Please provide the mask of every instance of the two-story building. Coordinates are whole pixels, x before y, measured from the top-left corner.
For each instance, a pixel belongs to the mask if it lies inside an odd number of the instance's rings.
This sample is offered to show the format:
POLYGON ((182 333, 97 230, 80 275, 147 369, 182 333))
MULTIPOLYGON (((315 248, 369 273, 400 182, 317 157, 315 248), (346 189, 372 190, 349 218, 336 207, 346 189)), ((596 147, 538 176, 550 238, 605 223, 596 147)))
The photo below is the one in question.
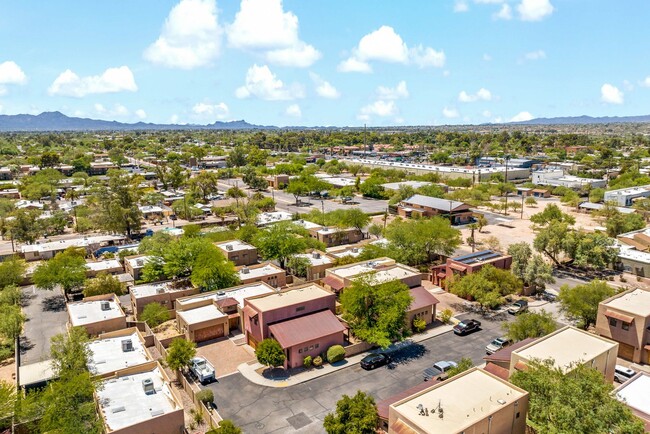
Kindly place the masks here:
POLYGON ((133 313, 138 316, 142 313, 147 304, 152 303, 158 303, 167 308, 173 319, 175 308, 175 301, 179 298, 199 293, 199 288, 194 287, 188 280, 179 280, 177 281, 168 281, 136 285, 131 288, 130 295, 133 313))
POLYGON ((596 331, 599 335, 618 342, 618 356, 636 363, 650 363, 650 291, 639 289, 631 289, 615 295, 599 303, 596 325, 596 331))
POLYGON ((269 262, 257 265, 237 267, 237 271, 241 284, 248 284, 252 283, 263 282, 275 288, 283 287, 286 286, 286 271, 270 262, 269 262))
POLYGON ((237 240, 218 242, 215 244, 229 260, 235 264, 235 266, 246 266, 256 264, 258 263, 258 255, 257 248, 247 243, 237 240))
MULTIPOLYGON (((325 277, 326 270, 334 266, 334 261, 330 256, 323 252, 316 250, 312 250, 311 252, 295 255, 295 257, 303 259, 308 262, 305 279, 309 281, 317 280, 325 277)), ((290 270, 295 274, 296 270, 290 270)))

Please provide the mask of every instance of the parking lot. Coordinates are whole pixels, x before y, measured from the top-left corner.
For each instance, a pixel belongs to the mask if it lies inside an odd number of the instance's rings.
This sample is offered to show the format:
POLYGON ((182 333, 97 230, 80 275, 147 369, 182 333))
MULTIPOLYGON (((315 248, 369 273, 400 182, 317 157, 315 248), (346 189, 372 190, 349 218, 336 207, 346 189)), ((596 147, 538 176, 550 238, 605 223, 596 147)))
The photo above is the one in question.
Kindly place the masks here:
POLYGON ((270 388, 253 384, 239 374, 227 376, 207 386, 214 391, 216 404, 221 417, 231 419, 247 433, 268 433, 279 432, 316 433, 324 432, 322 421, 327 413, 332 411, 343 394, 353 395, 358 390, 366 391, 379 401, 418 384, 423 381, 422 371, 441 359, 459 361, 462 357, 470 357, 476 365, 483 363, 484 348, 494 338, 502 334, 500 321, 481 320, 483 329, 468 336, 460 337, 448 332, 417 344, 407 345, 393 356, 394 363, 371 371, 366 371, 355 365, 295 386, 284 388, 270 388))

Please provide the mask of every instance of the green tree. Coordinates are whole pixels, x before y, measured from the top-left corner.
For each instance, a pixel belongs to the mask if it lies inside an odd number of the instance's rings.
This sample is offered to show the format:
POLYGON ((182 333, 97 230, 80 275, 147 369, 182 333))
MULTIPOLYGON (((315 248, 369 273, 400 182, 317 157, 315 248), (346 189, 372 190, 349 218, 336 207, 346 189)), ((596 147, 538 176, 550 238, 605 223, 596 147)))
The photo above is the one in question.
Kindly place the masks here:
POLYGON ((42 226, 38 218, 42 212, 38 210, 18 209, 11 213, 12 220, 7 223, 7 231, 14 240, 21 242, 32 244, 43 234, 42 226))
POLYGON ((86 280, 86 271, 85 250, 78 248, 71 247, 59 253, 51 259, 39 265, 35 270, 33 274, 33 281, 36 286, 44 289, 53 290, 57 285, 61 286, 66 296, 76 289, 81 288, 84 284, 86 280))
POLYGON ((0 290, 11 285, 20 285, 23 281, 24 276, 26 269, 26 262, 17 256, 13 255, 0 262, 0 290))
POLYGON ((286 262, 286 266, 288 271, 295 276, 302 278, 307 278, 308 271, 311 265, 311 263, 307 257, 295 255, 288 258, 286 262))
POLYGON ((369 234, 376 237, 378 239, 382 236, 383 232, 383 228, 382 226, 375 223, 374 223, 369 227, 368 232, 369 234))
POLYGON ((541 226, 545 226, 554 221, 567 223, 569 225, 573 225, 575 222, 575 218, 566 213, 562 212, 558 206, 554 204, 549 204, 544 210, 539 213, 535 214, 531 216, 530 220, 534 223, 541 226))
POLYGON ((615 240, 602 233, 589 233, 578 231, 572 231, 566 241, 565 253, 570 257, 573 258, 576 265, 589 267, 597 269, 602 269, 610 266, 615 263, 618 255, 618 249, 614 247, 615 240))
POLYGON ((527 424, 537 432, 542 433, 580 434, 587 433, 612 433, 641 434, 645 431, 642 422, 633 415, 629 407, 612 396, 613 386, 605 381, 601 373, 581 363, 574 366, 569 374, 564 374, 563 370, 555 367, 552 360, 530 362, 528 370, 514 372, 510 380, 513 384, 530 392, 527 424))
POLYGON ((644 228, 645 228, 646 224, 644 217, 640 214, 635 213, 627 214, 623 214, 616 210, 613 215, 606 219, 605 224, 607 231, 607 235, 614 238, 620 234, 629 232, 644 228))
POLYGON ((514 321, 503 323, 502 326, 508 338, 514 341, 520 341, 529 338, 535 338, 544 336, 551 333, 557 329, 557 324, 552 314, 542 309, 539 313, 527 312, 517 315, 514 321))
POLYGON ((227 157, 227 163, 228 167, 238 167, 245 166, 247 162, 246 157, 247 152, 244 146, 238 146, 233 147, 227 157))
POLYGON ((16 386, 0 379, 0 429, 4 429, 11 426, 11 421, 9 420, 14 414, 15 407, 17 400, 16 386))
POLYGON ((567 250, 567 240, 571 231, 568 223, 555 220, 553 220, 545 227, 538 231, 533 243, 535 249, 549 257, 556 265, 560 266, 560 255, 567 250))
POLYGON ((167 308, 156 302, 148 303, 144 308, 143 311, 139 316, 139 320, 147 323, 149 327, 154 328, 170 319, 170 314, 167 308))
POLYGON ((218 182, 219 180, 215 172, 207 171, 201 171, 189 180, 189 186, 190 190, 194 195, 206 200, 210 195, 218 192, 218 182))
POLYGON ((457 280, 452 281, 450 288, 450 292, 461 297, 468 298, 470 297, 477 301, 481 306, 492 308, 496 307, 504 303, 504 296, 516 293, 522 288, 522 283, 517 277, 507 270, 502 270, 487 264, 478 271, 464 276, 457 280))
POLYGON ((385 237, 390 241, 391 249, 394 249, 398 260, 409 265, 419 265, 431 261, 438 255, 451 255, 460 244, 461 240, 460 232, 452 227, 447 219, 438 217, 427 219, 403 220, 399 219, 395 220, 388 225, 385 231, 385 237))
POLYGON ((200 252, 193 263, 190 280, 196 286, 209 290, 213 290, 231 287, 239 284, 239 276, 235 269, 234 263, 228 260, 222 252, 215 246, 211 244, 207 244, 200 252))
POLYGON ((530 258, 524 271, 523 281, 530 286, 533 291, 537 291, 539 289, 543 289, 547 283, 551 283, 555 282, 553 275, 553 269, 551 265, 545 261, 542 256, 538 254, 534 254, 530 258))
POLYGON ((579 326, 586 329, 591 325, 595 324, 598 310, 598 306, 600 302, 616 294, 616 289, 608 285, 605 281, 599 280, 593 280, 592 282, 572 287, 565 285, 561 287, 558 299, 561 305, 562 311, 571 318, 578 320, 579 326))
POLYGON ((106 231, 125 234, 127 237, 140 232, 142 220, 142 214, 138 206, 142 193, 140 185, 144 180, 142 176, 130 175, 124 171, 112 169, 108 173, 108 182, 106 186, 101 186, 97 188, 91 202, 95 210, 95 214, 98 225, 106 231))
POLYGON ((334 222, 338 226, 346 228, 354 228, 361 232, 367 226, 370 221, 370 216, 365 213, 359 208, 351 208, 349 209, 338 210, 333 212, 334 222))
POLYGON ((601 188, 593 188, 589 193, 589 201, 593 203, 598 203, 603 202, 604 199, 605 189, 601 188))
POLYGON ((525 242, 520 242, 518 243, 514 243, 509 246, 507 252, 512 257, 511 272, 516 276, 522 280, 524 280, 525 271, 530 257, 532 256, 532 250, 529 244, 525 242))
POLYGON ((355 336, 369 343, 385 347, 389 346, 393 340, 403 339, 411 327, 406 325, 406 312, 412 301, 409 288, 399 280, 378 284, 372 272, 355 279, 351 286, 343 291, 340 298, 344 318, 349 324, 355 336))
POLYGON ((285 190, 288 193, 294 195, 295 200, 297 206, 300 201, 300 197, 306 195, 311 191, 307 183, 300 179, 295 179, 291 180, 285 190))
POLYGON ((66 333, 55 335, 51 339, 50 357, 51 355, 53 369, 58 376, 81 374, 87 371, 87 363, 91 355, 91 351, 87 345, 89 341, 88 335, 84 327, 73 327, 66 333))
POLYGON ((252 244, 256 246, 260 255, 267 260, 277 260, 282 268, 284 268, 286 261, 289 257, 302 252, 308 247, 307 240, 303 237, 304 229, 290 222, 278 222, 266 228, 258 233, 253 239, 252 244))
POLYGON ((361 391, 357 391, 357 393, 352 397, 345 395, 337 402, 335 412, 327 414, 323 422, 323 426, 328 434, 376 434, 379 419, 375 402, 373 397, 361 391))
POLYGON ((125 285, 114 276, 107 273, 99 273, 95 278, 91 279, 87 282, 83 291, 84 297, 88 297, 106 294, 115 294, 119 296, 125 294, 125 285))
POLYGON ((530 196, 525 199, 525 204, 529 207, 534 207, 538 203, 536 199, 533 197, 530 196))
POLYGON ((456 367, 451 367, 447 372, 448 378, 450 378, 468 370, 475 366, 471 358, 464 357, 458 362, 456 367))
POLYGON ((167 355, 165 360, 168 367, 174 371, 178 370, 183 371, 188 367, 191 362, 191 360, 196 354, 196 345, 194 342, 188 341, 182 338, 177 338, 172 341, 167 350, 167 355))
POLYGON ((219 424, 219 426, 208 431, 206 434, 242 434, 242 430, 238 427, 231 421, 227 419, 223 419, 219 424))
POLYGON ((231 186, 226 192, 226 197, 228 198, 235 199, 235 200, 238 207, 240 203, 240 199, 242 199, 246 197, 246 193, 240 188, 236 186, 231 186))
POLYGON ((255 354, 258 362, 265 366, 276 367, 283 365, 286 358, 284 351, 279 342, 274 339, 268 338, 261 341, 257 346, 255 350, 255 354))

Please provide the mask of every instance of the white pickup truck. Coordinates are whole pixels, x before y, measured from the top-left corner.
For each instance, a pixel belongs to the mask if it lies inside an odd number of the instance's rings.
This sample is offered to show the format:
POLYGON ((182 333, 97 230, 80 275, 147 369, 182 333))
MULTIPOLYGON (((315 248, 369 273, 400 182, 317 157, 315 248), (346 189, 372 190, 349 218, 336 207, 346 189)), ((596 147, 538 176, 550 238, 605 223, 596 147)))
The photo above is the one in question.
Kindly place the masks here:
POLYGON ((190 370, 197 378, 202 384, 210 382, 215 380, 215 369, 205 358, 201 357, 195 357, 191 359, 190 366, 190 370))

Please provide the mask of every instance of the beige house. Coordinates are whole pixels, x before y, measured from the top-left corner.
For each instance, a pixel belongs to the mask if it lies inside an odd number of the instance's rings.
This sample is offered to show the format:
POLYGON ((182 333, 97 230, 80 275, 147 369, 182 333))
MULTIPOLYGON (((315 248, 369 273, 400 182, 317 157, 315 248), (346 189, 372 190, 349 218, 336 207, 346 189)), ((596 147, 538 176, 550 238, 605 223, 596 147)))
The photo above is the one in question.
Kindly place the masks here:
POLYGON ((513 385, 481 369, 473 368, 443 382, 439 383, 389 405, 388 434, 416 433, 421 434, 482 434, 486 433, 511 434, 524 434, 526 430, 526 417, 528 409, 528 392, 513 385))
POLYGON ((142 271, 147 262, 152 259, 152 256, 146 255, 135 255, 124 257, 124 268, 125 272, 131 275, 136 282, 142 279, 142 271))
POLYGON ((244 266, 237 268, 238 275, 241 283, 246 284, 261 282, 266 283, 272 287, 277 288, 286 286, 286 272, 281 268, 269 262, 252 266, 244 266))
POLYGON ((544 337, 540 338, 529 344, 515 350, 511 352, 510 377, 517 370, 525 370, 530 362, 534 360, 540 360, 553 359, 556 367, 566 372, 570 371, 573 365, 580 363, 585 364, 601 372, 609 383, 614 381, 614 372, 618 351, 618 344, 610 340, 570 326, 566 326, 544 337))
POLYGON ((228 315, 221 311, 215 303, 184 311, 176 311, 176 317, 178 329, 185 335, 187 340, 194 342, 201 342, 229 335, 229 320, 228 315))
POLYGON ((237 266, 253 265, 258 263, 258 255, 256 247, 244 242, 236 240, 214 243, 224 254, 227 258, 237 266))
POLYGON ((108 259, 110 260, 96 261, 90 261, 86 262, 86 276, 89 278, 96 277, 99 273, 104 273, 113 275, 118 274, 123 272, 123 267, 119 260, 115 259, 108 259))
MULTIPOLYGON (((308 281, 318 280, 325 277, 326 270, 334 266, 334 260, 324 252, 316 250, 312 250, 311 252, 294 255, 297 257, 306 259, 309 264, 305 278, 308 281)), ((295 270, 291 270, 295 274, 295 270)))
POLYGON ((87 347, 91 353, 87 365, 90 373, 96 376, 104 377, 112 375, 117 371, 133 366, 144 364, 153 360, 152 356, 147 350, 145 341, 142 335, 137 328, 133 327, 102 334, 97 338, 87 343, 87 347))
POLYGON ((68 303, 67 308, 69 319, 69 325, 72 327, 84 327, 89 335, 94 336, 105 333, 126 328, 126 316, 120 305, 118 297, 114 294, 106 294, 91 297, 87 297, 81 301, 68 303))
POLYGON ((143 364, 123 369, 104 379, 94 393, 99 414, 102 419, 104 432, 108 434, 140 434, 145 433, 168 434, 179 434, 185 432, 184 417, 182 401, 171 385, 171 381, 158 362, 150 362, 143 364))
POLYGON ((338 292, 352 284, 355 278, 372 273, 376 282, 381 283, 397 280, 402 282, 411 288, 421 285, 422 279, 422 273, 415 269, 402 264, 397 263, 393 259, 384 257, 362 262, 355 263, 327 269, 325 277, 322 280, 323 285, 327 288, 333 291, 338 292))
POLYGON ((147 304, 156 302, 164 306, 169 310, 172 317, 174 317, 175 303, 176 299, 199 293, 199 289, 195 287, 187 280, 180 280, 176 281, 169 281, 136 285, 131 288, 130 293, 133 313, 137 316, 141 314, 147 304))
POLYGON ((618 356, 639 363, 650 363, 650 292, 642 289, 630 289, 603 301, 599 305, 595 331, 600 335, 619 343, 618 356))

